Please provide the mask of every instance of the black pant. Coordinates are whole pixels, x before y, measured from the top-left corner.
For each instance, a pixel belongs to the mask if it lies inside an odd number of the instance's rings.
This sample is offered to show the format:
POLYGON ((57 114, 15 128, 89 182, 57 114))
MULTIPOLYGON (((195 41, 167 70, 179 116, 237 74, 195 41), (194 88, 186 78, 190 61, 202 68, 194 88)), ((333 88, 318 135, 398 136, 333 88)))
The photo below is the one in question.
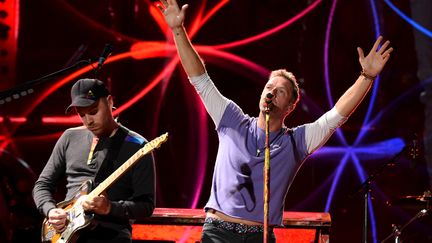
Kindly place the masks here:
MULTIPOLYGON (((201 241, 203 243, 262 243, 264 234, 260 232, 258 233, 236 233, 225 229, 219 228, 212 224, 204 223, 201 241)), ((269 243, 275 243, 276 241, 275 234, 274 236, 273 230, 269 230, 269 243)))

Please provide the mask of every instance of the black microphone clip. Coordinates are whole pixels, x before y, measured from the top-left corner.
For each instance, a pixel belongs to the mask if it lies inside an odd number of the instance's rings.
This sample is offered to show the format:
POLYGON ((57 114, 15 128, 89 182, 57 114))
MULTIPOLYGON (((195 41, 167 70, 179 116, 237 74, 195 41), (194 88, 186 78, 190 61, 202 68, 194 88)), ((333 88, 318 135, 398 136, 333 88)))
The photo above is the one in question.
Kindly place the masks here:
POLYGON ((267 93, 265 98, 265 102, 268 106, 269 105, 272 103, 272 100, 274 96, 272 93, 267 93))
POLYGON ((98 59, 98 64, 97 68, 98 70, 101 69, 101 68, 108 57, 112 52, 113 47, 112 44, 108 43, 106 43, 104 48, 99 58, 98 59))
POLYGON ((267 93, 264 99, 263 105, 264 109, 265 112, 267 113, 271 111, 273 105, 272 100, 274 96, 272 93, 267 93))

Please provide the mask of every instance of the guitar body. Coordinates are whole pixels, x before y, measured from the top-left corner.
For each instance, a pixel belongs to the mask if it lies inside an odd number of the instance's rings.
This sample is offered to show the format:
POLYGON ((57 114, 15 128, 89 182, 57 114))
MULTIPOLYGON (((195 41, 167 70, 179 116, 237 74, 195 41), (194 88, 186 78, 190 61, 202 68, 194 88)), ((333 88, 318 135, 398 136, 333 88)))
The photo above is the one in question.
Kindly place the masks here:
POLYGON ((67 215, 67 224, 63 232, 58 232, 49 224, 47 219, 44 220, 42 227, 42 242, 65 243, 75 242, 78 236, 78 231, 90 225, 94 216, 93 214, 86 214, 83 209, 82 204, 90 192, 92 188, 92 181, 88 180, 83 183, 80 187, 78 192, 72 200, 60 202, 56 207, 64 209, 67 215))

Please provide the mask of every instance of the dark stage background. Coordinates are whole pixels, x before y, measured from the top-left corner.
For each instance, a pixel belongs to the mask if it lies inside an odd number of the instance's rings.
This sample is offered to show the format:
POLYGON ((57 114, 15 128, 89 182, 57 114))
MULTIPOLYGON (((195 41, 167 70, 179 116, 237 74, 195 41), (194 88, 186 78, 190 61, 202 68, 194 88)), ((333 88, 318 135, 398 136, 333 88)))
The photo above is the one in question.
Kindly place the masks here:
MULTIPOLYGON (((393 167, 384 169, 372 183, 372 198, 373 215, 369 235, 371 242, 379 242, 391 233, 391 224, 404 225, 426 204, 395 200, 408 195, 421 195, 430 188, 423 143, 426 106, 420 100, 423 79, 417 78, 418 64, 417 53, 427 53, 415 42, 414 28, 390 7, 390 2, 410 18, 413 1, 405 0, 383 1, 354 0, 350 1, 276 0, 191 1, 179 1, 190 4, 185 25, 204 60, 209 73, 222 94, 236 102, 250 115, 257 115, 259 96, 271 69, 285 68, 292 71, 301 83, 302 101, 286 121, 287 126, 296 126, 317 119, 357 78, 361 69, 358 62, 357 45, 368 52, 379 32, 391 41, 395 51, 372 91, 344 126, 328 142, 325 147, 308 159, 298 173, 286 199, 286 211, 329 211, 332 217, 331 242, 361 242, 362 235, 363 194, 355 193, 364 179, 393 158, 406 144, 408 149, 395 159, 393 167), (410 155, 412 140, 417 136, 421 154, 413 161, 410 155), (388 199, 398 205, 387 206, 388 199)), ((113 52, 99 73, 99 78, 107 82, 115 98, 115 104, 120 114, 120 122, 150 140, 167 131, 171 138, 155 152, 157 168, 157 207, 202 208, 208 198, 218 141, 213 125, 178 62, 171 38, 156 8, 147 0, 111 0, 99 1, 77 0, 19 1, 19 18, 16 55, 15 73, 0 82, 2 92, 72 65, 78 61, 98 58, 106 42, 113 44, 113 52)), ((31 190, 34 182, 44 166, 57 139, 65 128, 80 125, 76 117, 70 117, 63 112, 70 102, 69 91, 74 81, 81 77, 94 77, 92 70, 70 77, 76 69, 34 86, 33 93, 0 105, 0 208, 2 228, 0 241, 38 242, 41 219, 32 201, 31 190)), ((412 222, 402 233, 402 238, 408 242, 432 242, 431 214, 412 222)), ((430 41, 430 29, 418 34, 430 41)), ((63 191, 57 196, 61 201, 63 191)))

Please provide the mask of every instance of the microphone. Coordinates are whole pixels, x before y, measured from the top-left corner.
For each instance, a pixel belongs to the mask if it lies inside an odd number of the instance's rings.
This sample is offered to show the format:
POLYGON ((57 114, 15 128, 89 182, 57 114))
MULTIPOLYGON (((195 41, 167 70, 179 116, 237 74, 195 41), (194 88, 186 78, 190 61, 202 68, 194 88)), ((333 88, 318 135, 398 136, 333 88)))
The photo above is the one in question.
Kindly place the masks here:
POLYGON ((265 98, 265 102, 268 107, 270 104, 272 104, 272 98, 275 96, 271 93, 267 93, 265 98))
POLYGON ((98 60, 98 64, 97 69, 100 69, 106 60, 108 56, 112 53, 112 46, 113 48, 112 44, 108 44, 110 43, 106 44, 105 45, 105 46, 101 54, 101 55, 98 60))
POLYGON ((273 105, 272 100, 272 98, 275 96, 271 93, 267 93, 264 99, 264 102, 262 104, 265 112, 269 112, 271 110, 273 105))

